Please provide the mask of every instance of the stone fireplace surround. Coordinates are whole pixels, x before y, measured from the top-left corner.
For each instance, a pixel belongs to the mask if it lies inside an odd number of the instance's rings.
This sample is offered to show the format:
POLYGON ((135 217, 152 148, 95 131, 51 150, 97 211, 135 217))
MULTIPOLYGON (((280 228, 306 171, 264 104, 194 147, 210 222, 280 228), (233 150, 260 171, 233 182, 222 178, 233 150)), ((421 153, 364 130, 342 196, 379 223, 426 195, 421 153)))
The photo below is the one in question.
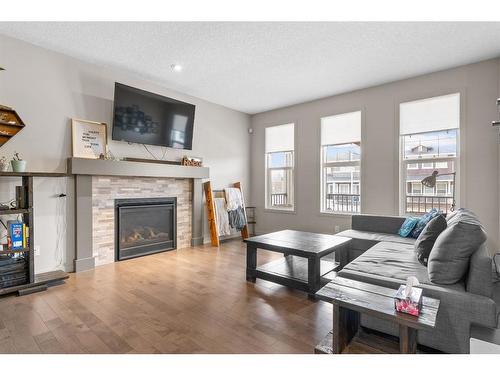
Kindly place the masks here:
POLYGON ((96 266, 114 262, 115 258, 115 199, 146 198, 162 198, 177 197, 177 249, 190 247, 192 235, 191 230, 192 200, 191 183, 190 179, 158 178, 105 176, 92 176, 92 205, 93 225, 92 240, 93 254, 96 266))
POLYGON ((70 158, 68 162, 68 172, 75 175, 76 217, 76 249, 75 272, 92 269, 96 266, 115 262, 114 199, 137 198, 177 197, 177 249, 203 244, 203 231, 202 178, 209 178, 209 169, 204 167, 189 167, 164 164, 70 158))

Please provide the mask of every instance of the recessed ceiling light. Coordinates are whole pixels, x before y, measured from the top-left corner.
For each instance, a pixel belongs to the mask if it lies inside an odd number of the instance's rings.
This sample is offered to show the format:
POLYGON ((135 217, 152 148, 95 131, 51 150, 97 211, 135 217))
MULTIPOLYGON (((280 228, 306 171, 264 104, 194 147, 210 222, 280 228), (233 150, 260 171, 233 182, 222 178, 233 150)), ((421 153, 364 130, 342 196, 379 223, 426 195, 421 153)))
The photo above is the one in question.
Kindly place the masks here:
POLYGON ((171 67, 172 70, 176 72, 181 72, 183 68, 181 65, 177 64, 172 64, 171 67))

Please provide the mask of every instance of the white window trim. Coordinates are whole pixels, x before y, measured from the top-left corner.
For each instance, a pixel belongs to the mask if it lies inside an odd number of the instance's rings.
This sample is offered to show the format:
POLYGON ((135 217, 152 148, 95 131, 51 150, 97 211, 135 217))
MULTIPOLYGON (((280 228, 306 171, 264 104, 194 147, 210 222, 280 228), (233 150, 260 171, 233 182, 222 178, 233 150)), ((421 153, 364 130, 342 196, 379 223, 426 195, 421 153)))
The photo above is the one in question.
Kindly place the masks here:
MULTIPOLYGON (((291 185, 293 190, 292 199, 292 208, 272 207, 267 204, 269 199, 268 194, 268 181, 269 181, 267 164, 268 162, 268 154, 270 153, 264 151, 264 212, 282 213, 291 214, 296 214, 297 206, 296 193, 297 179, 298 171, 296 167, 297 157, 298 159, 297 142, 297 121, 286 121, 267 125, 264 129, 264 145, 265 143, 265 129, 267 128, 289 124, 293 124, 294 134, 294 150, 282 151, 285 152, 293 152, 292 163, 293 167, 284 167, 287 168, 291 168, 293 171, 291 185)), ((283 168, 272 168, 275 169, 285 169, 283 168)))

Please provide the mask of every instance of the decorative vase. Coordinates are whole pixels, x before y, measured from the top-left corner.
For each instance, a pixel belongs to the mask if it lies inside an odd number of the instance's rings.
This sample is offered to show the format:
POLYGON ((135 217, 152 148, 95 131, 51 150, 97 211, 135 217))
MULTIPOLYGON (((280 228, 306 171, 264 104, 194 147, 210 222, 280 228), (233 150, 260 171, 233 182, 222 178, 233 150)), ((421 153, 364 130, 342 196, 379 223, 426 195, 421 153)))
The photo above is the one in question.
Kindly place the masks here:
POLYGON ((0 170, 1 172, 5 172, 8 171, 9 165, 10 164, 6 161, 7 162, 0 162, 0 170))
POLYGON ((11 164, 12 166, 13 172, 25 172, 27 162, 24 160, 11 160, 11 164))

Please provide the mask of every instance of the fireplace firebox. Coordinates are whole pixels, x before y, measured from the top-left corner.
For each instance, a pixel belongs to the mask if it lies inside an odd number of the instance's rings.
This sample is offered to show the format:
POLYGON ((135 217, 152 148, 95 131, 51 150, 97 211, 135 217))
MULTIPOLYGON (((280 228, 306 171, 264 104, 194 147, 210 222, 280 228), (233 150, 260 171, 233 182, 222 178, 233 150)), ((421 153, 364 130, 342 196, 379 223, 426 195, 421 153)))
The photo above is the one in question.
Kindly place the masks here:
POLYGON ((176 198, 149 198, 115 199, 115 218, 116 222, 115 229, 115 259, 118 261, 160 252, 176 249, 176 198))

